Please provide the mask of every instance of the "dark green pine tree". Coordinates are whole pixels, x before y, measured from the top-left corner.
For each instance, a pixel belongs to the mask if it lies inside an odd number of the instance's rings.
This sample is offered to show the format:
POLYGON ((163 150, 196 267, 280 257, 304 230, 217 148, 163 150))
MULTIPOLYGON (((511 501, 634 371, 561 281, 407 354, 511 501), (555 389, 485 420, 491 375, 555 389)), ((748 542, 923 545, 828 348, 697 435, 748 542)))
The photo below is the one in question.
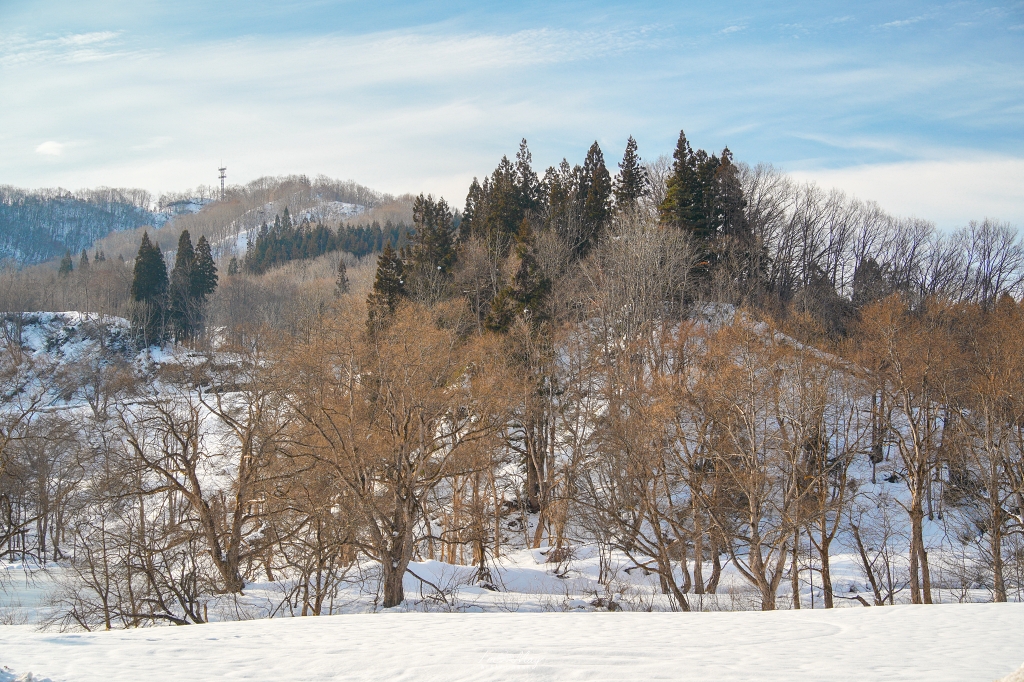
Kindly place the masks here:
POLYGON ((717 177, 720 161, 716 155, 709 155, 703 150, 696 150, 693 155, 696 171, 696 182, 693 189, 693 206, 692 221, 690 229, 700 242, 707 248, 711 247, 719 232, 717 177))
POLYGON ((575 254, 582 259, 600 239, 611 212, 612 180, 605 164, 603 154, 596 140, 589 150, 581 171, 577 191, 577 199, 579 203, 579 220, 581 227, 580 238, 575 248, 575 254))
POLYGON ((479 231, 477 227, 477 217, 483 210, 484 197, 482 188, 476 177, 474 177, 467 194, 466 202, 459 228, 459 240, 462 241, 468 240, 471 236, 478 235, 479 231))
POLYGON ((387 325, 405 294, 404 268, 403 261, 388 242, 379 258, 375 280, 372 290, 367 299, 368 313, 368 328, 372 334, 387 325))
POLYGON ((650 188, 650 182, 647 171, 637 153, 637 144, 634 138, 629 136, 623 158, 619 165, 620 171, 616 178, 614 191, 616 206, 620 211, 630 211, 635 210, 640 199, 648 195, 650 188))
POLYGON ((696 214, 696 192, 698 185, 697 170, 694 154, 684 132, 681 131, 673 156, 674 160, 671 174, 666 183, 666 197, 659 208, 662 222, 684 229, 693 230, 696 214))
POLYGON ((515 177, 520 207, 525 215, 537 210, 542 202, 543 188, 537 174, 532 167, 532 154, 528 148, 527 140, 523 138, 516 156, 515 177))
POLYGON ((134 265, 133 278, 130 293, 133 301, 139 304, 139 311, 136 317, 136 327, 142 334, 142 339, 146 345, 162 341, 164 337, 164 326, 167 304, 168 280, 166 265, 160 249, 149 240, 148 233, 144 233, 134 265))
POLYGON ((193 291, 193 281, 196 258, 189 231, 184 229, 179 238, 174 266, 170 276, 170 298, 169 319, 177 340, 182 341, 192 337, 195 327, 195 295, 193 291))
POLYGON ((733 160, 732 152, 726 147, 723 151, 714 174, 713 192, 714 196, 713 220, 716 237, 716 254, 709 259, 709 263, 728 263, 733 270, 731 279, 745 289, 752 291, 758 281, 763 279, 766 255, 755 236, 747 218, 746 209, 747 205, 738 169, 733 160))
POLYGON ((527 318, 535 327, 547 319, 544 304, 551 288, 551 282, 544 276, 537 259, 533 233, 528 219, 524 219, 517 234, 514 258, 518 261, 515 266, 515 272, 511 283, 500 291, 492 303, 490 312, 484 322, 486 328, 492 331, 501 332, 507 331, 517 318, 527 318))
POLYGON ((504 257, 523 216, 523 203, 519 193, 519 184, 514 166, 504 155, 489 180, 485 180, 482 191, 485 197, 486 211, 482 211, 476 220, 481 223, 482 234, 489 244, 504 257))
POLYGON ((210 295, 215 292, 218 282, 217 268, 212 255, 211 247, 205 236, 201 236, 196 245, 192 281, 192 293, 201 303, 205 303, 210 295))
POLYGON ((58 271, 58 276, 62 277, 66 277, 72 273, 74 269, 73 260, 69 249, 61 259, 58 271))
POLYGON ((229 262, 228 267, 228 275, 229 277, 237 275, 239 271, 239 265, 237 257, 233 256, 232 257, 229 262))
POLYGON ((337 270, 337 273, 335 285, 335 296, 340 297, 349 292, 350 288, 350 284, 347 273, 344 256, 339 259, 337 270))
POLYGON ((82 249, 80 256, 79 266, 79 270, 83 272, 88 271, 90 265, 90 261, 86 250, 82 249))
POLYGON ((545 173, 543 184, 546 189, 548 207, 545 228, 554 231, 564 243, 571 245, 577 242, 578 221, 575 214, 575 198, 577 194, 577 186, 582 170, 579 166, 572 167, 564 157, 558 167, 549 167, 545 173))
POLYGON ((856 266, 853 277, 851 304, 858 309, 883 298, 893 291, 889 284, 889 277, 887 271, 872 257, 868 257, 856 266))
POLYGON ((718 167, 715 172, 715 211, 718 233, 745 244, 751 242, 753 237, 746 215, 746 202, 737 166, 733 162, 732 152, 726 147, 723 151, 718 167))
POLYGON ((482 183, 475 178, 469 189, 464 210, 459 221, 459 241, 475 237, 483 239, 495 254, 504 257, 513 243, 520 223, 524 217, 537 212, 543 207, 545 196, 545 187, 532 167, 532 157, 525 139, 522 139, 514 164, 504 155, 490 177, 485 177, 482 183))
POLYGON ((456 262, 457 254, 454 242, 453 221, 453 213, 443 198, 435 201, 432 196, 420 194, 413 202, 413 217, 415 233, 412 239, 413 243, 410 252, 412 267, 439 273, 446 277, 451 274, 456 262))

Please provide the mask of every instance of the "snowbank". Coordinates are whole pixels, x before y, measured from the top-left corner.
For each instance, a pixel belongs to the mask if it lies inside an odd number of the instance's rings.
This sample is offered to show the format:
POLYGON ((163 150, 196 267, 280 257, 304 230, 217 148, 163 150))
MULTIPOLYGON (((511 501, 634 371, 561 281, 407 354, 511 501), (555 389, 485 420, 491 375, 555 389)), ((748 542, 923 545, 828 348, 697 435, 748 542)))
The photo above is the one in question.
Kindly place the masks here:
POLYGON ((351 680, 508 682, 522 680, 685 680, 795 682, 804 680, 863 681, 918 680, 932 682, 991 681, 1018 666, 1024 649, 1024 604, 971 604, 804 611, 708 613, 370 614, 312 618, 292 618, 124 631, 66 634, 38 633, 25 626, 0 626, 0 664, 62 682, 206 679, 273 680, 351 680))

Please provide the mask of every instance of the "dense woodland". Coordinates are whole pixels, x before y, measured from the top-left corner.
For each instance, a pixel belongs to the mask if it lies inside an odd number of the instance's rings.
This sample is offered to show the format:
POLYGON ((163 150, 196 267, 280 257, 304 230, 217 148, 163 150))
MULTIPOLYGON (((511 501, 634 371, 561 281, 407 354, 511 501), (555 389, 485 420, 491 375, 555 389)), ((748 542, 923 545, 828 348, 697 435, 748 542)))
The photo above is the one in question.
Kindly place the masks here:
POLYGON ((52 190, 26 191, 7 186, 0 186, 0 261, 9 260, 19 264, 37 263, 60 256, 67 250, 76 253, 113 231, 120 231, 153 224, 154 215, 149 208, 153 198, 145 190, 104 188, 74 193, 59 189, 52 190))
MULTIPOLYGON (((383 608, 399 605, 409 562, 426 558, 475 567, 479 584, 494 587, 493 570, 512 547, 543 547, 551 563, 568 566, 581 543, 598 547, 611 583, 613 552, 654 574, 675 609, 688 610, 716 591, 726 565, 742 574, 758 608, 800 607, 800 577, 813 570, 828 608, 842 598, 831 586, 830 559, 840 549, 855 556, 869 590, 855 597, 865 605, 936 602, 939 594, 982 592, 994 600, 1020 599, 1024 590, 1024 315, 1024 245, 1010 226, 987 220, 944 235, 926 221, 893 217, 873 204, 794 182, 770 166, 745 167, 728 152, 694 150, 682 133, 672 158, 644 164, 631 137, 614 175, 595 142, 580 166, 564 162, 538 174, 526 144, 470 189, 462 211, 428 195, 415 198, 408 244, 381 228, 358 249, 384 247, 376 260, 357 259, 339 232, 280 216, 232 266, 181 241, 171 273, 147 236, 133 264, 107 259, 54 276, 56 285, 107 292, 111 306, 91 308, 131 319, 131 330, 99 317, 77 332, 97 340, 90 351, 48 365, 23 350, 28 307, 8 307, 0 432, 0 553, 68 565, 53 622, 87 628, 205 622, 210 600, 241 594, 253 580, 282 581, 298 614, 327 614, 341 584, 357 579, 373 584, 383 608), (176 355, 136 356, 137 349, 153 340, 178 340, 176 355)), ((30 285, 9 271, 2 283, 8 297, 30 285)))
POLYGON ((241 264, 245 271, 252 274, 261 274, 272 268, 294 260, 312 259, 327 253, 346 252, 358 258, 382 251, 386 244, 399 249, 407 244, 410 227, 401 222, 395 226, 388 219, 383 226, 377 221, 367 224, 343 224, 334 230, 320 222, 314 224, 307 219, 294 225, 287 205, 282 215, 275 216, 273 225, 263 224, 252 243, 247 249, 241 264))

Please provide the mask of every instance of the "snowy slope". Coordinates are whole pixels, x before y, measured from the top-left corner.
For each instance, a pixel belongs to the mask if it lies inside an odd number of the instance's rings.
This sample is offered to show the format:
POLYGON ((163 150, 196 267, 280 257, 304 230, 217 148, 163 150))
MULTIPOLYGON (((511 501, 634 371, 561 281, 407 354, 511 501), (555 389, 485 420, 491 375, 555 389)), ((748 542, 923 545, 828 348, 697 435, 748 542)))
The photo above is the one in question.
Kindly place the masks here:
POLYGON ((60 682, 210 679, 286 681, 333 680, 443 681, 584 680, 756 680, 760 682, 925 680, 929 682, 989 682, 1012 673, 1024 658, 1024 606, 1016 604, 974 604, 816 611, 707 613, 463 614, 373 614, 224 623, 199 626, 56 635, 16 626, 0 627, 0 664, 21 676, 28 672, 60 682))

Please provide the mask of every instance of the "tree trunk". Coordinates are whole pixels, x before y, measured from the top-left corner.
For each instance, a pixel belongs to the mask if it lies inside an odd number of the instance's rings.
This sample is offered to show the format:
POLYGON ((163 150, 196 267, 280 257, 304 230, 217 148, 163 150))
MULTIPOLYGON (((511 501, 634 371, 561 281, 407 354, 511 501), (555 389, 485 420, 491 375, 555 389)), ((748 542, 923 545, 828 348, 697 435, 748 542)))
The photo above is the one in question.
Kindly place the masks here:
POLYGON ((704 553, 703 544, 703 530, 698 509, 694 503, 693 508, 695 562, 693 575, 694 587, 694 592, 699 595, 704 594, 705 590, 703 576, 703 565, 702 567, 704 553))
POLYGON ((711 594, 716 594, 718 585, 720 581, 722 570, 721 558, 718 545, 712 535, 711 551, 712 557, 712 575, 708 582, 707 592, 711 594))
POLYGON ((912 503, 910 514, 911 523, 912 527, 911 532, 910 555, 910 579, 911 599, 913 604, 922 604, 920 576, 920 559, 917 540, 921 530, 923 515, 919 499, 915 499, 912 503))
POLYGON ((924 513, 919 497, 913 501, 910 514, 911 522, 911 542, 910 571, 912 604, 931 604, 932 600, 930 580, 930 573, 923 538, 923 523, 924 513))
POLYGON ((996 517, 990 537, 992 557, 994 600, 996 602, 1007 602, 1007 597, 1004 576, 1004 569, 1002 557, 1002 534, 1000 524, 1001 520, 996 513, 996 517))
POLYGON ((383 608, 391 608, 399 605, 405 600, 403 580, 407 566, 407 562, 403 563, 399 560, 392 560, 390 563, 386 562, 383 565, 384 572, 383 589, 383 608))
POLYGON ((541 511, 543 498, 543 484, 545 472, 546 454, 540 435, 536 433, 536 425, 532 423, 527 425, 525 441, 526 486, 527 508, 529 513, 533 514, 541 511))
POLYGON ((799 610, 801 606, 799 578, 798 553, 799 543, 799 530, 794 531, 794 544, 792 549, 791 570, 791 583, 793 606, 794 610, 799 610))
POLYGON ((876 606, 883 606, 885 602, 883 598, 876 578, 861 538, 858 526, 851 524, 851 527, 861 560, 870 585, 872 589, 876 606))
POLYGON ((823 533, 820 552, 821 566, 821 575, 822 579, 824 600, 826 609, 834 608, 833 586, 831 581, 829 548, 831 540, 823 533))

